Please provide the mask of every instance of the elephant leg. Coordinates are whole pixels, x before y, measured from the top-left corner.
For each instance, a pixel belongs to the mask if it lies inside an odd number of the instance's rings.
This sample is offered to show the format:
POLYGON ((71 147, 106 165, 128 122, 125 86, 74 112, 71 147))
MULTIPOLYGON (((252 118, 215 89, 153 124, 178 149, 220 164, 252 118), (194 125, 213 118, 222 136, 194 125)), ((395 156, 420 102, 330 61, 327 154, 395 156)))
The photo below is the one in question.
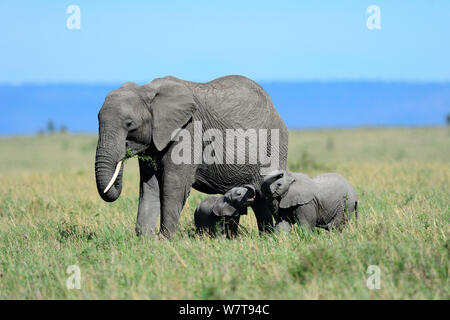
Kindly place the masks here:
POLYGON ((345 200, 344 203, 336 208, 335 210, 337 213, 333 219, 332 219, 328 225, 330 230, 334 229, 338 231, 342 231, 342 229, 346 223, 350 220, 352 215, 351 212, 355 210, 356 207, 352 204, 349 208, 346 202, 345 200))
POLYGON ((256 199, 256 200, 252 206, 252 208, 255 214, 257 221, 258 228, 260 233, 265 232, 273 232, 273 226, 274 228, 273 219, 273 210, 271 210, 272 207, 263 199, 256 199))
POLYGON ((310 203, 303 205, 297 207, 294 213, 295 219, 299 224, 299 225, 303 225, 307 227, 311 230, 315 228, 317 220, 317 209, 315 201, 311 201, 310 203))
POLYGON ((345 210, 341 214, 337 215, 336 216, 328 225, 328 229, 330 230, 334 229, 332 230, 342 231, 342 229, 346 223, 350 220, 350 217, 345 210))
POLYGON ((291 225, 288 221, 282 220, 283 221, 279 221, 275 226, 275 232, 278 233, 289 233, 291 230, 291 225))
POLYGON ((149 164, 139 160, 140 174, 140 192, 138 212, 136 224, 136 233, 138 236, 142 235, 146 235, 150 236, 156 234, 156 224, 160 211, 160 201, 159 197, 160 195, 159 180, 153 169, 149 164))
POLYGON ((194 181, 195 169, 192 165, 180 165, 178 166, 173 166, 164 169, 162 180, 163 181, 160 199, 161 199, 161 209, 160 232, 165 238, 170 238, 176 230, 179 223, 180 215, 190 191, 192 185, 194 181))
POLYGON ((238 217, 234 217, 227 219, 225 226, 225 231, 227 238, 232 238, 237 236, 240 218, 240 216, 236 216, 238 217))

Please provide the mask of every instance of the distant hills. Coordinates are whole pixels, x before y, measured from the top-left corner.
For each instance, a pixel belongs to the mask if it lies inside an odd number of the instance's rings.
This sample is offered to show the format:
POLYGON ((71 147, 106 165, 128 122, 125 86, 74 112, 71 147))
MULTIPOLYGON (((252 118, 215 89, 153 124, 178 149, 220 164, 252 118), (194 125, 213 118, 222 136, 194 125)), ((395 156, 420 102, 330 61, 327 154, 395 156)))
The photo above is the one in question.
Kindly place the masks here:
MULTIPOLYGON (((445 124, 447 114, 450 113, 450 83, 437 84, 366 82, 260 82, 270 95, 278 111, 290 129, 303 128, 374 126, 429 126, 445 124)), ((97 132, 97 114, 108 92, 120 86, 120 84, 73 84, 43 85, 25 84, 20 86, 8 85, 0 85, 0 135, 34 134, 45 127, 50 119, 56 127, 65 126, 71 132, 97 132)))

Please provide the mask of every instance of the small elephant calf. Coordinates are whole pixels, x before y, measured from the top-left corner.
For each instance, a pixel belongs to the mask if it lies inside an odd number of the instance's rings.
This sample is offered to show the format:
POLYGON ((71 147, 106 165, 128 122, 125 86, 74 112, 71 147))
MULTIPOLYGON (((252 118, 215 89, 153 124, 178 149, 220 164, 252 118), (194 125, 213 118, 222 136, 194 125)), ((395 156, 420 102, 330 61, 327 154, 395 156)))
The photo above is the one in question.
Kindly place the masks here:
POLYGON ((247 214, 247 207, 253 203, 256 195, 256 192, 254 187, 250 185, 245 185, 242 187, 236 187, 229 190, 222 197, 211 196, 201 201, 194 214, 194 221, 198 235, 207 232, 212 236, 215 236, 218 227, 220 233, 225 235, 229 238, 237 235, 240 215, 247 214))
POLYGON ((262 191, 265 197, 269 199, 278 201, 278 210, 275 217, 277 230, 289 231, 293 223, 297 222, 302 225, 306 225, 311 229, 318 227, 323 228, 328 230, 341 227, 352 217, 349 213, 354 211, 357 220, 357 210, 358 198, 353 188, 345 178, 336 173, 328 173, 319 175, 311 179, 307 174, 281 171, 277 171, 270 174, 264 178, 262 186, 262 191))

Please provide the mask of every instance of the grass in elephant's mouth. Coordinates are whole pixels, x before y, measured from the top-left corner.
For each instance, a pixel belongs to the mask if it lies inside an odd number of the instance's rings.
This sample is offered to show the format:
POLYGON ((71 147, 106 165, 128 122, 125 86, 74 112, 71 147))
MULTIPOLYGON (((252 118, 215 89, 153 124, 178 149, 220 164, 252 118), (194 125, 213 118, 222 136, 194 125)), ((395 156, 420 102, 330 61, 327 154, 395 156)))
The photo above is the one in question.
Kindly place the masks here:
POLYGON ((288 170, 302 171, 314 176, 327 170, 341 173, 353 184, 360 198, 358 225, 351 223, 341 232, 318 231, 313 233, 298 229, 288 234, 259 236, 253 212, 241 217, 241 224, 249 231, 232 240, 194 236, 193 212, 205 194, 192 190, 181 215, 179 231, 171 241, 136 237, 134 229, 139 195, 139 174, 137 160, 130 159, 125 173, 121 198, 111 204, 103 202, 97 192, 93 162, 97 139, 94 135, 64 135, 0 138, 0 285, 0 299, 310 299, 450 299, 450 289, 448 280, 450 219, 449 202, 450 160, 450 137, 448 128, 363 129, 290 132, 288 170), (81 290, 66 290, 67 267, 71 265, 79 265, 81 273, 81 290), (367 283, 369 265, 380 266, 381 286, 379 290, 368 290, 367 283), (307 150, 308 162, 298 161, 307 150), (25 150, 27 157, 16 157, 25 150), (329 139, 333 139, 333 148, 329 149, 329 139))
POLYGON ((124 160, 125 163, 128 159, 136 158, 144 162, 148 162, 154 169, 156 172, 158 169, 157 162, 150 156, 149 155, 133 154, 130 148, 126 148, 126 154, 124 160))

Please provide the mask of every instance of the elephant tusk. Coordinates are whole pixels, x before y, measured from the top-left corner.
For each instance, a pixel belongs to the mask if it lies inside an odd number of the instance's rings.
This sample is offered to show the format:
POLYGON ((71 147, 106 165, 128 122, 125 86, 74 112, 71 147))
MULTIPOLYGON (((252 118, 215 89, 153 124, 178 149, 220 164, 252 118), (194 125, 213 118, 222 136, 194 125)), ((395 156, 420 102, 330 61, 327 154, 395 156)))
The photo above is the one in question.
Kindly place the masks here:
POLYGON ((107 193, 110 188, 111 188, 115 181, 120 171, 121 167, 123 161, 122 160, 118 162, 114 173, 109 183, 106 188, 105 187, 104 193, 107 193))

